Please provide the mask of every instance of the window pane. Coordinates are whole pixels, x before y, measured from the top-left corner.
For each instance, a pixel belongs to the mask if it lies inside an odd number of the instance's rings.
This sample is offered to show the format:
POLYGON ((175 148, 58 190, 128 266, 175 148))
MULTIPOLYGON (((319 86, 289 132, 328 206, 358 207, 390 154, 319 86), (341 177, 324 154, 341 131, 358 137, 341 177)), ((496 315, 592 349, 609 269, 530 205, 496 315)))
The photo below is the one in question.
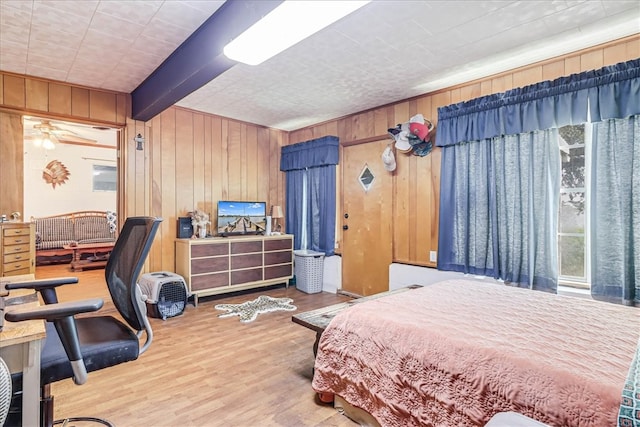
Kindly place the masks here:
POLYGON ((116 167, 114 166, 93 165, 93 191, 116 191, 116 180, 117 178, 116 167))
POLYGON ((565 144, 570 146, 578 144, 584 144, 584 137, 585 127, 583 123, 579 125, 569 125, 559 128, 559 134, 561 138, 560 144, 561 148, 565 144))
POLYGON ((584 236, 560 236, 559 238, 560 276, 566 277, 585 278, 585 257, 584 236))
POLYGON ((561 148, 562 170, 562 180, 561 187, 566 188, 584 188, 585 184, 585 146, 579 147, 569 147, 561 148))
POLYGON ((584 234, 585 230, 585 218, 584 207, 585 195, 584 191, 561 191, 560 198, 559 231, 562 233, 577 233, 584 234))

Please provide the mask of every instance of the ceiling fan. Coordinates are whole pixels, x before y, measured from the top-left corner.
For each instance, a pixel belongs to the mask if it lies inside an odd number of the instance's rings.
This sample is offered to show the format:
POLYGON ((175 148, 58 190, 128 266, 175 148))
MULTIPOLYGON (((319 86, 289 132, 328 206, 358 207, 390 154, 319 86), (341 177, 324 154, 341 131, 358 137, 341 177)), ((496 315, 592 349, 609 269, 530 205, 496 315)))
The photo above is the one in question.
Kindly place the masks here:
POLYGON ((31 139, 34 145, 38 147, 39 146, 47 150, 55 149, 55 143, 81 144, 97 144, 96 140, 80 136, 75 132, 69 129, 62 127, 57 124, 53 124, 50 120, 43 119, 39 119, 39 121, 32 125, 29 130, 25 125, 25 138, 31 139))

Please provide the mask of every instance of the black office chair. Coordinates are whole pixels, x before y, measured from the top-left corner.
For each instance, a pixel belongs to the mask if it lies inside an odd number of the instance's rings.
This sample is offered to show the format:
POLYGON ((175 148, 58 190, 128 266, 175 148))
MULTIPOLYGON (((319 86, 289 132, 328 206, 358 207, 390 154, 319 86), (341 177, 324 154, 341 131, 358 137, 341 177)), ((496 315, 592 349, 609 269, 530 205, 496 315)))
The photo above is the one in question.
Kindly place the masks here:
MULTIPOLYGON (((36 289, 46 304, 36 308, 11 311, 5 315, 6 320, 14 322, 35 319, 46 319, 46 336, 41 355, 41 425, 49 426, 66 421, 91 421, 110 426, 108 421, 95 418, 71 418, 67 420, 53 421, 53 397, 50 393, 50 384, 70 377, 79 385, 86 382, 87 373, 137 359, 151 344, 153 334, 146 313, 145 303, 137 282, 157 230, 162 219, 149 217, 129 217, 125 222, 105 267, 105 278, 113 303, 127 324, 111 316, 87 316, 75 318, 76 314, 98 311, 104 303, 99 299, 58 303, 55 287, 63 284, 76 283, 78 278, 47 279, 7 284, 7 289, 36 289), (144 330, 147 338, 142 346, 140 340, 144 330)), ((21 391, 21 374, 13 375, 13 381, 21 391)))

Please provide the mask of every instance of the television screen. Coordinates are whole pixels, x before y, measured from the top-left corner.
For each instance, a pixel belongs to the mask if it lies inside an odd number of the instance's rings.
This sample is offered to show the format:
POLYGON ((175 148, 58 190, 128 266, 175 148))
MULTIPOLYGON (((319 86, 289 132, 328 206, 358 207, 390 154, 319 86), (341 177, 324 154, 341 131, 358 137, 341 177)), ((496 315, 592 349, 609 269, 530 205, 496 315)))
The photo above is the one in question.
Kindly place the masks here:
POLYGON ((221 236, 249 234, 264 234, 266 227, 266 202, 244 201, 218 201, 217 234, 221 236))

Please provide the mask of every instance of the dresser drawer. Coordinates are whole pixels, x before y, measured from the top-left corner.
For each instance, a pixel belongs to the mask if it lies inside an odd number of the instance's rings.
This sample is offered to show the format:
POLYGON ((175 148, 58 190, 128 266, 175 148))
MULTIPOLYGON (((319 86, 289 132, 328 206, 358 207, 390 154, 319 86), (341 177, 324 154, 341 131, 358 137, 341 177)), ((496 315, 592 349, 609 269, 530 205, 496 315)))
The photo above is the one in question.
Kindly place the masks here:
POLYGON ((29 244, 30 242, 30 236, 31 235, 28 234, 24 235, 17 235, 5 236, 4 241, 4 246, 23 244, 29 244))
POLYGON ((3 264, 3 274, 7 275, 14 274, 12 275, 23 274, 27 274, 31 273, 30 268, 31 270, 31 265, 30 260, 26 259, 24 261, 18 262, 11 262, 3 264))
POLYGON ((285 239, 264 240, 264 250, 267 251, 275 250, 292 249, 293 240, 290 238, 285 239))
MULTIPOLYGON (((17 236, 26 236, 27 240, 29 239, 30 233, 30 228, 28 227, 6 227, 8 228, 3 228, 3 236, 6 238, 17 236)), ((7 241, 5 238, 5 242, 7 241)))
POLYGON ((220 272, 225 271, 229 269, 229 260, 228 256, 219 257, 199 258, 191 260, 191 274, 200 274, 210 272, 220 272))
POLYGON ((194 258, 213 256, 226 255, 229 251, 228 247, 228 243, 224 243, 193 245, 191 247, 191 257, 194 258))
POLYGON ((29 261, 31 255, 27 252, 17 252, 19 253, 15 253, 5 254, 3 257, 3 263, 5 264, 13 262, 29 261))
POLYGON ((263 245, 262 241, 231 241, 231 254, 240 254, 256 252, 262 252, 263 245))
POLYGON ((264 265, 266 266, 270 265, 288 263, 292 263, 292 251, 285 251, 283 252, 270 252, 264 254, 264 265))
POLYGON ((30 250, 30 245, 28 241, 25 243, 21 244, 5 245, 3 248, 3 255, 13 254, 18 253, 27 253, 27 257, 30 250))

